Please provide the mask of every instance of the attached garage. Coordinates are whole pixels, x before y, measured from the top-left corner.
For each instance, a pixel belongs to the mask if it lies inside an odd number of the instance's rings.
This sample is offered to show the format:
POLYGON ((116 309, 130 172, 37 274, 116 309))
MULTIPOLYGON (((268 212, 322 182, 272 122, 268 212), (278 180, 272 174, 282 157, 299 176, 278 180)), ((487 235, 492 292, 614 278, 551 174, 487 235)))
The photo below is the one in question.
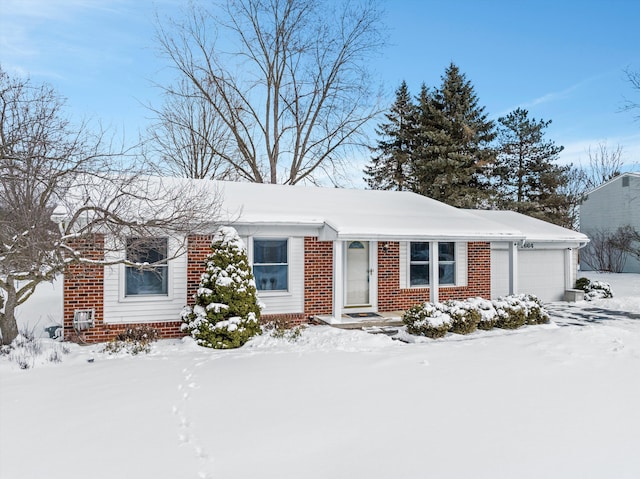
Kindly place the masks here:
MULTIPOLYGON (((575 281, 575 274, 566 268, 566 255, 573 252, 565 248, 559 249, 536 249, 534 244, 528 243, 525 248, 518 244, 517 256, 518 260, 517 271, 517 292, 534 294, 544 301, 558 301, 563 299, 565 289, 572 288, 575 281)), ((510 294, 509 269, 509 243, 491 243, 491 294, 493 298, 510 294)))
POLYGON ((544 301, 563 301, 565 290, 573 288, 575 284, 578 254, 578 249, 584 246, 589 240, 583 234, 511 211, 484 211, 468 210, 491 221, 515 228, 522 232, 526 239, 518 243, 491 242, 491 296, 495 298, 513 293, 529 293, 537 296, 544 301), (511 279, 510 268, 510 257, 515 259, 515 278, 511 279))

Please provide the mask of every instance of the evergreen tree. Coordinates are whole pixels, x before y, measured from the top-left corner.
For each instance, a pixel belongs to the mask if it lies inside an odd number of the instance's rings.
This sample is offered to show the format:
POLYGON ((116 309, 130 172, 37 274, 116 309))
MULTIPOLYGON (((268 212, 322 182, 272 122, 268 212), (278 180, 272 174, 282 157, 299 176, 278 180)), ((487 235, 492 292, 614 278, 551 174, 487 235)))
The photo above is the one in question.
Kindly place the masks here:
POLYGON ((489 196, 490 184, 485 173, 496 157, 491 145, 495 137, 495 125, 484 112, 484 107, 480 107, 473 86, 452 62, 445 71, 440 88, 432 92, 423 86, 419 99, 416 128, 418 129, 414 159, 414 191, 457 207, 476 207, 486 203, 489 196))
POLYGON ((221 228, 212 242, 212 252, 207 260, 205 272, 202 276, 199 288, 195 296, 196 302, 194 308, 186 307, 182 314, 182 330, 187 332, 202 346, 220 349, 236 348, 242 346, 252 337, 262 332, 259 325, 260 309, 254 280, 244 246, 233 228, 221 228))
POLYGON ((561 225, 570 227, 569 210, 569 200, 565 191, 569 180, 570 166, 560 166, 555 164, 559 154, 564 148, 544 139, 545 130, 551 122, 529 118, 527 110, 519 108, 506 116, 499 118, 498 137, 498 155, 493 174, 497 192, 496 203, 499 208, 513 210, 561 225))
POLYGON ((388 190, 396 190, 400 191, 408 189, 410 176, 414 131, 415 106, 412 101, 405 80, 396 91, 396 99, 389 112, 385 115, 387 122, 379 125, 375 132, 382 137, 377 143, 377 147, 372 149, 377 155, 372 158, 371 163, 364 170, 366 182, 371 189, 388 190))

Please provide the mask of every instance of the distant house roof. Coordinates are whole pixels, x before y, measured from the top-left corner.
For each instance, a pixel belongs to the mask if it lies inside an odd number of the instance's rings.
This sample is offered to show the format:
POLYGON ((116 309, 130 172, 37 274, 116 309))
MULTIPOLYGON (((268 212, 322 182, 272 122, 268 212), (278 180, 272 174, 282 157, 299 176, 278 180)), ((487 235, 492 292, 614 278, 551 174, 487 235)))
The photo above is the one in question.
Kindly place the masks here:
POLYGON ((464 210, 477 216, 503 225, 507 225, 520 231, 528 241, 544 242, 553 241, 561 241, 585 243, 589 241, 588 237, 584 234, 565 228, 519 213, 512 211, 490 210, 464 210))
POLYGON ((626 176, 631 177, 640 178, 640 172, 624 172, 626 173, 621 173, 621 174, 612 178, 606 182, 592 189, 587 192, 587 195, 592 193, 617 181, 626 176))
POLYGON ((320 228, 320 239, 326 240, 339 239, 343 240, 360 239, 385 240, 450 240, 503 241, 524 239, 524 235, 517 228, 494 221, 417 194, 408 192, 344 189, 230 182, 212 182, 222 196, 225 216, 237 224, 259 224, 314 225, 320 228))

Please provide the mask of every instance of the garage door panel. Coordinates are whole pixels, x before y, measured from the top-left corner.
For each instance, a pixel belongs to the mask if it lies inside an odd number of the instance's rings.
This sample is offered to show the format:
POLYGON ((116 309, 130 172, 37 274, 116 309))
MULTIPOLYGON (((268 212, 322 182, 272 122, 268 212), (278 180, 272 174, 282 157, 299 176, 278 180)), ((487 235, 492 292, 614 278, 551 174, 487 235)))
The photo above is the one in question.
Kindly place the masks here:
POLYGON ((557 301, 563 299, 565 281, 564 250, 520 250, 518 253, 518 263, 519 267, 518 276, 518 288, 520 292, 534 294, 544 301, 557 301))

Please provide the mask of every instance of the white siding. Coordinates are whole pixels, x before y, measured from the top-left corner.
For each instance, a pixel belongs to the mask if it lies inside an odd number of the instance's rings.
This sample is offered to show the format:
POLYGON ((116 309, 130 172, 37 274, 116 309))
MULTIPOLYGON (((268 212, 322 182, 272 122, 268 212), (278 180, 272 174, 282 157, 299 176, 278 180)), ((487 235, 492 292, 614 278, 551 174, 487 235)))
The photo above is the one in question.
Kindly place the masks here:
POLYGON ((400 289, 409 288, 409 246, 408 242, 402 241, 399 245, 399 257, 400 263, 399 267, 400 281, 400 289))
POLYGON ((456 242, 455 246, 456 264, 456 286, 467 286, 468 278, 468 244, 465 242, 456 242))
MULTIPOLYGON (((170 321, 180 320, 180 312, 186 304, 187 260, 186 253, 177 258, 169 262, 169 292, 168 296, 124 297, 124 277, 125 269, 124 265, 106 266, 104 274, 104 323, 136 323, 170 321)), ((174 241, 170 240, 169 246, 170 256, 175 251, 176 245, 174 241)), ((124 255, 123 251, 120 256, 124 255)))
MULTIPOLYGON (((288 237, 289 287, 288 292, 259 292, 258 297, 265 307, 262 312, 269 315, 273 314, 300 313, 304 312, 304 239, 301 237, 288 237)), ((249 246, 249 257, 251 264, 253 260, 253 255, 252 251, 253 247, 252 238, 249 238, 247 242, 249 246)), ((260 239, 269 237, 261 235, 260 239)))
MULTIPOLYGON (((580 230, 588 236, 598 232, 612 232, 620 227, 628 225, 640 230, 640 175, 629 175, 616 178, 589 193, 587 197, 580 206, 580 230), (623 179, 627 182, 628 186, 623 186, 623 179)), ((640 261, 627 254, 624 272, 640 273, 640 261)), ((591 268, 582 260, 581 267, 586 270, 591 268)))
POLYGON ((508 295, 509 293, 509 253, 508 249, 499 247, 496 243, 491 243, 491 297, 496 298, 508 295))

